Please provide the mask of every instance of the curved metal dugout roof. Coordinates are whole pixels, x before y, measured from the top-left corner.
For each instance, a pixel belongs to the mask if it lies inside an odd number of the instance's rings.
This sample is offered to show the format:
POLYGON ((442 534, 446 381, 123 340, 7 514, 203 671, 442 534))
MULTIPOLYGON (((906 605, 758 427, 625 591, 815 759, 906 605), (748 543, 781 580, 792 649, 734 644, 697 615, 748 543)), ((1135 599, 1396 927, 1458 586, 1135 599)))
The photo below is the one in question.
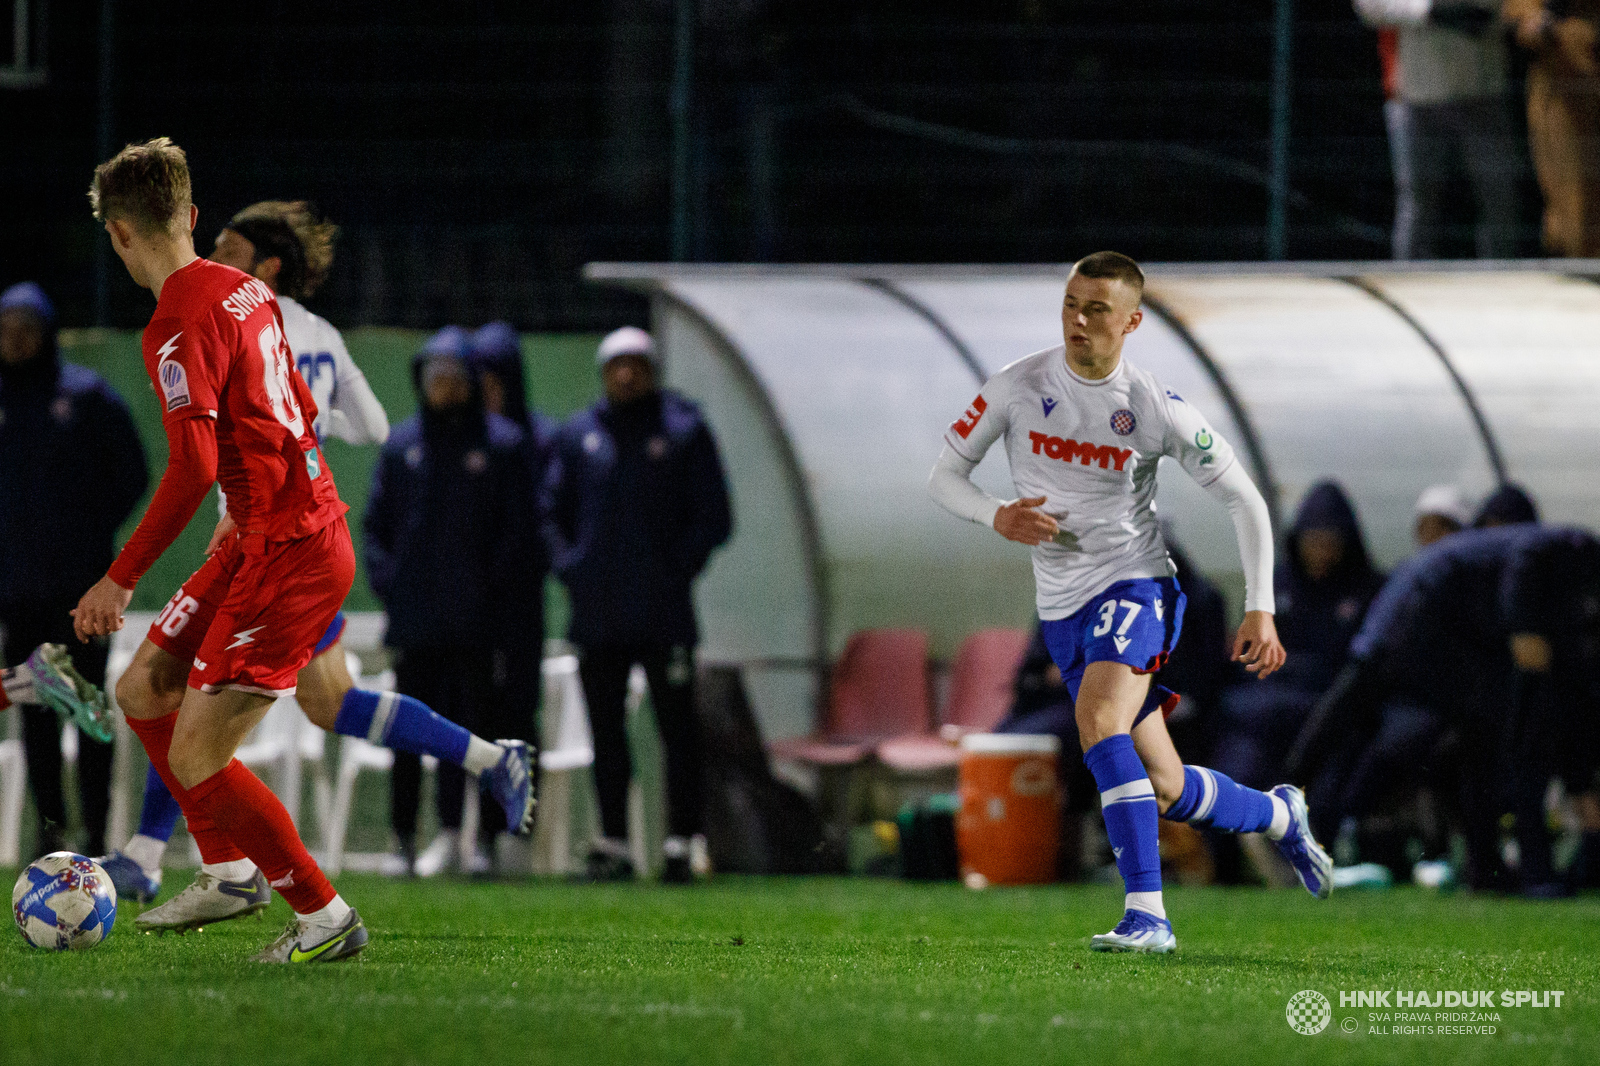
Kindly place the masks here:
MULTIPOLYGON (((587 277, 649 293, 670 383, 701 402, 719 439, 735 497, 736 539, 717 557, 698 592, 708 657, 743 662, 768 736, 808 730, 823 665, 861 627, 910 624, 931 631, 936 651, 948 654, 965 634, 988 624, 1026 625, 1032 613, 1032 576, 1026 551, 938 511, 923 487, 945 426, 963 410, 985 378, 1016 358, 1060 342, 1059 297, 1071 264, 1014 267, 756 266, 593 264, 587 277)), ((1129 339, 1127 354, 1204 412, 1246 461, 1283 527, 1311 483, 1336 477, 1353 497, 1376 562, 1388 567, 1411 552, 1412 503, 1428 484, 1453 483, 1475 498, 1506 478, 1525 484, 1551 519, 1595 526, 1600 509, 1600 262, 1542 261, 1517 263, 1216 264, 1148 267, 1145 322, 1129 339)), ((1165 471, 1157 506, 1190 556, 1235 598, 1243 593, 1228 517, 1176 470, 1165 471)), ((1012 495, 1004 454, 994 448, 974 477, 995 495, 1012 495)))

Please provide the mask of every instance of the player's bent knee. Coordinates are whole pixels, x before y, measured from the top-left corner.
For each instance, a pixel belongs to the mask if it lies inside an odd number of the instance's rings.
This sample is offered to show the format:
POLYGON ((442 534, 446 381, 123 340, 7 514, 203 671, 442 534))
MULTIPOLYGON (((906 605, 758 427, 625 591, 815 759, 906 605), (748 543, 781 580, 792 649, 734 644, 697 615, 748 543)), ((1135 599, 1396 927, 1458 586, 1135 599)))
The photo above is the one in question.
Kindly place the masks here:
POLYGON ((143 672, 130 667, 120 675, 114 688, 116 702, 126 716, 134 718, 150 717, 149 708, 153 696, 148 684, 148 677, 142 676, 143 672))
POLYGON ((1129 732, 1126 728, 1120 727, 1120 717, 1113 705, 1097 703, 1086 703, 1078 706, 1074 712, 1081 745, 1085 751, 1106 738, 1116 734, 1129 732))
POLYGON ((175 657, 147 641, 140 647, 126 670, 119 677, 114 690, 117 703, 127 717, 139 719, 162 717, 178 710, 185 695, 190 668, 188 663, 175 657))
POLYGON ((173 775, 185 789, 192 788, 209 777, 215 772, 215 768, 208 768, 208 761, 195 743, 180 743, 180 739, 175 736, 168 755, 169 766, 173 775))
POLYGON ((310 687, 301 686, 296 693, 297 701, 310 722, 325 731, 332 732, 342 703, 343 693, 336 694, 320 686, 310 687))
POLYGON ((133 666, 122 674, 115 687, 115 694, 118 705, 128 717, 141 719, 162 717, 176 711, 181 704, 185 685, 166 683, 159 673, 150 669, 133 666))
POLYGON ((1176 781, 1160 771, 1147 767, 1147 772, 1154 790, 1159 812, 1163 814, 1181 797, 1183 789, 1183 778, 1180 772, 1176 781))
POLYGON ((327 731, 333 731, 345 697, 356 685, 345 665, 343 647, 336 641, 332 646, 317 656, 300 671, 297 680, 296 698, 301 708, 312 723, 327 731))

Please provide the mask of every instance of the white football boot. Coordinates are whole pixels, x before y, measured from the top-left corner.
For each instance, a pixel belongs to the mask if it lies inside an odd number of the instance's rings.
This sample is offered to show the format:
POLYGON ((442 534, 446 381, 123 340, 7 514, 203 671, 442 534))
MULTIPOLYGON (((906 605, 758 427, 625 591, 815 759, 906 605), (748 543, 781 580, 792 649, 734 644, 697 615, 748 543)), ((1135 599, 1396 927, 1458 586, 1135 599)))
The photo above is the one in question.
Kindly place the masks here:
POLYGON ((352 908, 343 923, 336 929, 314 931, 310 924, 297 916, 289 922, 284 931, 264 950, 252 958, 254 962, 283 964, 317 962, 331 962, 351 957, 360 952, 368 943, 368 932, 356 911, 352 908))
POLYGON ((1111 932, 1095 935, 1090 942, 1092 950, 1100 952, 1169 953, 1177 949, 1177 942, 1169 920, 1156 917, 1145 911, 1130 907, 1126 910, 1123 918, 1111 932))
POLYGON ((239 881, 225 881, 201 871, 191 884, 166 903, 143 912, 134 918, 136 928, 144 932, 185 931, 263 911, 271 902, 271 890, 264 875, 258 869, 251 878, 239 881))

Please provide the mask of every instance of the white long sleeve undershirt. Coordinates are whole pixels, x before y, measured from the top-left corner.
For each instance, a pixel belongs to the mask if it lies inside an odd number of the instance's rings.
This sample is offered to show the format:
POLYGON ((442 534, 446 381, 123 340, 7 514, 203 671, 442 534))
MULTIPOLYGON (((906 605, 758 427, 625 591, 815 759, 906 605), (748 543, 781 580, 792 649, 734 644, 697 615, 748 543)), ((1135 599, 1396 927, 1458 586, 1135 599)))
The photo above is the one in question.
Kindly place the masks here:
MULTIPOLYGON (((1275 609, 1273 586, 1274 555, 1269 511, 1263 498, 1241 463, 1235 462, 1203 490, 1225 507, 1234 524, 1246 585, 1245 610, 1273 613, 1275 609)), ((992 528, 996 512, 1006 502, 993 497, 971 482, 970 475, 977 464, 963 457, 946 444, 929 477, 929 493, 938 504, 959 518, 992 528)))
POLYGON ((986 493, 969 479, 977 464, 965 458, 946 443, 929 477, 928 488, 933 499, 948 511, 965 520, 992 528, 995 515, 1004 502, 986 493))
POLYGON ((1274 569, 1274 552, 1269 510, 1264 499, 1241 463, 1236 461, 1203 490, 1226 508, 1234 524, 1246 584, 1245 611, 1275 612, 1273 573, 1274 569))

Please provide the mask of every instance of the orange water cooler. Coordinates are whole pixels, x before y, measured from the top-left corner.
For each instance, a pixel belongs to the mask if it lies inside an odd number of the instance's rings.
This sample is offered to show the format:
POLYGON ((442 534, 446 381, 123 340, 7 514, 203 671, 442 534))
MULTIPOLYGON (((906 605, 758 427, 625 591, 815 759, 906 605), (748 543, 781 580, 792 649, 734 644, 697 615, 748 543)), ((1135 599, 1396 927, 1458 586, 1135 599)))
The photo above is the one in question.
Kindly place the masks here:
POLYGON ((1055 880, 1060 833, 1059 739, 1052 735, 970 734, 962 738, 959 775, 960 809, 955 830, 962 879, 970 886, 1049 883, 1055 880))

